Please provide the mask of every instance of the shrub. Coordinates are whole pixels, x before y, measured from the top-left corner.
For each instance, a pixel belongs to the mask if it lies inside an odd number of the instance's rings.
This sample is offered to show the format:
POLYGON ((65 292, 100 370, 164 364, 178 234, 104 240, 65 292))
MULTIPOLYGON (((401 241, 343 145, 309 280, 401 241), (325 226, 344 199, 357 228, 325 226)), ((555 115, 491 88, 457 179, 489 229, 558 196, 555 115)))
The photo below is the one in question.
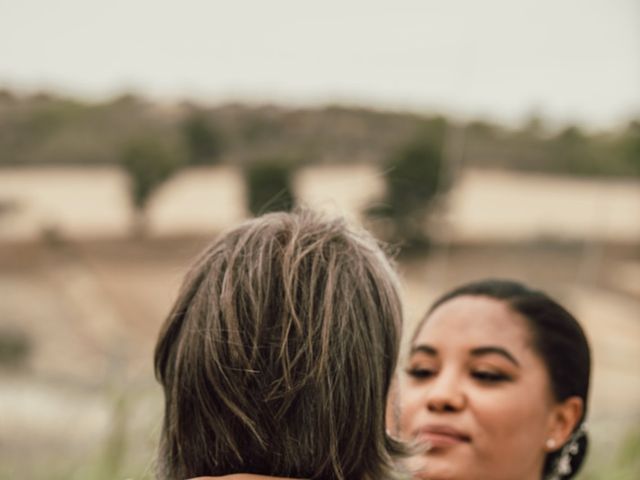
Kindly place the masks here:
POLYGON ((247 184, 248 200, 249 209, 253 215, 258 215, 263 213, 275 211, 289 211, 294 206, 294 198, 291 185, 291 178, 293 169, 292 163, 282 159, 272 158, 253 162, 246 167, 245 176, 247 184))

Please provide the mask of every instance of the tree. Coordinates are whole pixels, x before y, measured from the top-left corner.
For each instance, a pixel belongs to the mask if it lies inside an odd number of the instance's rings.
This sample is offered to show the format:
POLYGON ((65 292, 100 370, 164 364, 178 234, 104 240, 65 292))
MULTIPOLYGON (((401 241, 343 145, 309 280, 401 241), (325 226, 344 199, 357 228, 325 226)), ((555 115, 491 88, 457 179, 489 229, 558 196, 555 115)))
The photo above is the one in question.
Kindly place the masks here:
POLYGON ((554 166, 559 172, 571 174, 592 174, 597 173, 597 166, 592 158, 592 145, 590 145, 590 140, 578 126, 573 125, 565 128, 552 138, 550 144, 552 149, 551 153, 554 158, 555 164, 554 166))
POLYGON ((405 248, 412 249, 427 248, 429 243, 428 236, 425 232, 425 222, 433 201, 442 187, 441 176, 443 168, 443 156, 442 152, 443 130, 439 129, 426 134, 424 133, 392 154, 386 163, 384 173, 386 192, 382 203, 370 209, 369 214, 387 219, 391 230, 383 234, 391 241, 401 243, 405 248))
POLYGON ((628 167, 631 174, 636 176, 640 176, 640 120, 635 120, 630 122, 622 136, 622 157, 628 167))
POLYGON ((182 129, 186 144, 189 163, 193 165, 206 165, 216 163, 222 151, 223 143, 221 133, 216 129, 212 123, 203 113, 196 111, 188 116, 182 125, 182 129))
POLYGON ((245 174, 247 185, 249 209, 253 215, 259 215, 268 212, 290 210, 294 204, 294 198, 291 185, 292 166, 291 162, 276 158, 270 158, 252 162, 246 167, 245 174))
POLYGON ((183 158, 176 150, 165 144, 151 138, 139 138, 129 142, 125 147, 121 156, 121 164, 130 178, 130 189, 133 203, 137 212, 136 231, 143 234, 146 229, 145 211, 148 201, 154 191, 160 185, 172 176, 183 164, 183 158))

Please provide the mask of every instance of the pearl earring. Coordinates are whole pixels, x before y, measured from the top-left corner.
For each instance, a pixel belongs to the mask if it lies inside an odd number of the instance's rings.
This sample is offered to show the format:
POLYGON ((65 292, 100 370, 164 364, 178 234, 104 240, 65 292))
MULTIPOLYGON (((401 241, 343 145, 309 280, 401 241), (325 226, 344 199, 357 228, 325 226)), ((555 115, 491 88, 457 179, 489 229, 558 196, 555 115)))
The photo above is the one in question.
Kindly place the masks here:
POLYGON ((546 441, 546 447, 550 449, 552 449, 556 447, 556 443, 555 439, 551 438, 546 441))

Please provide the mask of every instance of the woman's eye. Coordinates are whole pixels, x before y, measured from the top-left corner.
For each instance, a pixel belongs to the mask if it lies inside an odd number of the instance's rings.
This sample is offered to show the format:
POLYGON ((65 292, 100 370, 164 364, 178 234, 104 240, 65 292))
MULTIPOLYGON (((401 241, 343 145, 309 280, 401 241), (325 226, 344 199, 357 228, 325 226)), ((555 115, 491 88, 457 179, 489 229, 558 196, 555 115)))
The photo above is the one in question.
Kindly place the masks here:
POLYGON ((483 382, 492 383, 496 383, 504 381, 509 381, 511 378, 507 375, 501 373, 490 371, 478 370, 471 373, 474 378, 483 382))
POLYGON ((429 378, 435 375, 435 370, 434 370, 427 368, 421 368, 415 367, 417 368, 411 368, 407 370, 407 374, 412 377, 418 379, 424 379, 429 378))

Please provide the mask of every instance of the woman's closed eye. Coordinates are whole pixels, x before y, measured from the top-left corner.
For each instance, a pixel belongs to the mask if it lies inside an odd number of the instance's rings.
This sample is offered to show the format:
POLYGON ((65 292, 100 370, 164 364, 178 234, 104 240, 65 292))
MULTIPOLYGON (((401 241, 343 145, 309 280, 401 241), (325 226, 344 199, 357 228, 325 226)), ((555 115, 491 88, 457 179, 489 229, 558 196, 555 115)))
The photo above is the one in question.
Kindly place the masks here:
POLYGON ((481 370, 475 370, 471 372, 472 377, 481 382, 486 383, 497 383, 511 381, 512 377, 509 375, 497 371, 480 369, 481 370))
POLYGON ((406 370, 406 373, 414 379, 425 379, 433 377, 436 373, 436 370, 431 368, 425 367, 411 367, 406 370))

